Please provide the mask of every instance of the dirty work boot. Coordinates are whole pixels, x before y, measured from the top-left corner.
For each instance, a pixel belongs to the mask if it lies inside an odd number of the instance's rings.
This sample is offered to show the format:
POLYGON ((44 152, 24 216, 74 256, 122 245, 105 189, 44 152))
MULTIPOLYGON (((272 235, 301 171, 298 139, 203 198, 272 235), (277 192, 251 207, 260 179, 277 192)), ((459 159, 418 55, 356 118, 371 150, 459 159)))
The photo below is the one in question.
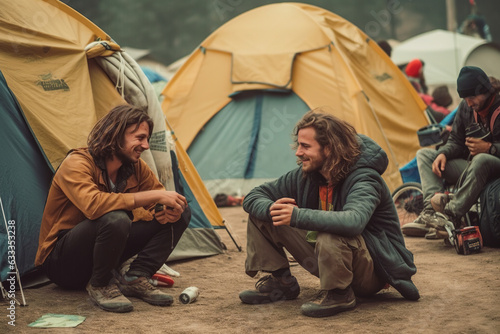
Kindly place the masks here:
POLYGON ((315 300, 306 303, 301 306, 302 315, 303 314, 310 317, 325 317, 334 315, 338 313, 354 309, 356 305, 356 299, 352 289, 350 286, 345 289, 335 289, 322 291, 315 300))
POLYGON ((430 228, 435 228, 436 230, 445 231, 445 227, 448 221, 450 221, 450 217, 442 213, 438 212, 436 212, 436 213, 432 218, 432 219, 427 222, 427 226, 430 228))
POLYGON ((116 284, 109 284, 108 286, 100 287, 93 287, 89 282, 86 287, 86 288, 92 301, 103 310, 111 312, 122 313, 129 312, 133 310, 133 306, 131 302, 121 293, 116 284))
POLYGON ((412 222, 405 224, 401 227, 402 233, 408 236, 423 237, 429 232, 429 228, 426 226, 427 222, 431 220, 435 212, 433 209, 424 209, 416 219, 412 222))
POLYGON ((300 292, 300 287, 295 277, 293 276, 288 276, 280 278, 277 278, 272 275, 267 275, 258 280, 255 286, 257 290, 247 290, 240 292, 239 297, 243 303, 250 304, 259 304, 270 303, 285 300, 291 300, 297 298, 300 292))
POLYGON ((128 281, 127 278, 130 278, 126 275, 121 277, 120 277, 118 285, 119 288, 123 294, 128 297, 135 297, 141 299, 150 304, 157 306, 170 306, 173 302, 173 297, 161 291, 151 284, 148 278, 140 276, 128 281))

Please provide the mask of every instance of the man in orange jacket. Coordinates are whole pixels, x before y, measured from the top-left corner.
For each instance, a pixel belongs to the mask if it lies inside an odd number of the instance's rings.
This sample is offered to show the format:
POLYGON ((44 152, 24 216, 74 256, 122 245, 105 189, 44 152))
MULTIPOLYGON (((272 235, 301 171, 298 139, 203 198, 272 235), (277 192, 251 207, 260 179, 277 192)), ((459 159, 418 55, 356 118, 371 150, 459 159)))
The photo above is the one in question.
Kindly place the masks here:
POLYGON ((172 304, 172 297, 158 290, 148 280, 166 261, 189 223, 190 213, 185 197, 174 191, 167 191, 140 157, 142 152, 148 149, 153 126, 152 120, 144 111, 129 105, 122 105, 114 108, 95 125, 88 138, 88 147, 70 151, 55 174, 48 196, 42 220, 35 266, 42 266, 48 277, 59 286, 72 289, 86 288, 92 300, 104 310, 114 312, 128 312, 134 308, 126 296, 140 298, 151 304, 163 306, 172 304), (122 262, 137 254, 126 275, 117 275, 117 282, 113 277, 114 271, 122 262), (155 214, 150 210, 156 205, 155 214))

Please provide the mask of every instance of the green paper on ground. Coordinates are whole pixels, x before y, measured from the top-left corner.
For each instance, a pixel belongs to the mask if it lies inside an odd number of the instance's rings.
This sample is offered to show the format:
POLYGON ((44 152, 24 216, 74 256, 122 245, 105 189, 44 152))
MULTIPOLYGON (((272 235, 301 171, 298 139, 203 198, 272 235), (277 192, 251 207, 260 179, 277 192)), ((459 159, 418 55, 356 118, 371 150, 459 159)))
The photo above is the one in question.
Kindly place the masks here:
POLYGON ((73 315, 55 314, 46 314, 41 317, 28 325, 29 327, 46 328, 52 328, 61 327, 59 328, 68 327, 75 327, 82 323, 86 318, 82 316, 73 315))

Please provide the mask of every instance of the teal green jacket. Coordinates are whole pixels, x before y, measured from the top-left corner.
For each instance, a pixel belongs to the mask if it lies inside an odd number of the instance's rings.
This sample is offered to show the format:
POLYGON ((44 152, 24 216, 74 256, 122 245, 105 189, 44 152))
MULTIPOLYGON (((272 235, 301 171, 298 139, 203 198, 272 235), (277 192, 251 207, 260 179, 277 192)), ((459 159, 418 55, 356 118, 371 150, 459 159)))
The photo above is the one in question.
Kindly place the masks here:
POLYGON ((334 211, 319 211, 319 186, 327 182, 318 172, 304 176, 300 167, 287 173, 276 180, 254 188, 244 199, 243 206, 246 212, 260 220, 272 221, 269 210, 270 206, 277 200, 284 197, 294 198, 298 206, 294 208, 290 225, 300 229, 337 234, 342 236, 351 237, 361 234, 364 238, 374 262, 377 275, 395 288, 407 299, 416 300, 420 298, 418 290, 410 279, 417 272, 412 253, 406 248, 397 213, 389 189, 381 176, 388 166, 388 157, 379 145, 365 135, 358 135, 361 146, 361 154, 346 179, 335 187, 332 200, 334 211))

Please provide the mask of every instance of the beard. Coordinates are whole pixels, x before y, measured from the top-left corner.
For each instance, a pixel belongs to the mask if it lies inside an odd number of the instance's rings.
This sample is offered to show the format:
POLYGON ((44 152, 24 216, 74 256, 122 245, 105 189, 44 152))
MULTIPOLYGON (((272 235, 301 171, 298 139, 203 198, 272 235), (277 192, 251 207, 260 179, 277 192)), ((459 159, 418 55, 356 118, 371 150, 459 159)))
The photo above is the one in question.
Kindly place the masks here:
POLYGON ((323 170, 325 166, 325 160, 328 158, 323 154, 321 154, 319 161, 317 158, 313 160, 306 160, 308 164, 305 168, 302 159, 298 158, 297 159, 297 163, 302 169, 303 175, 305 176, 316 173, 321 173, 323 170))
POLYGON ((127 155, 122 152, 124 151, 118 150, 115 155, 124 165, 127 164, 132 164, 136 162, 127 155))

